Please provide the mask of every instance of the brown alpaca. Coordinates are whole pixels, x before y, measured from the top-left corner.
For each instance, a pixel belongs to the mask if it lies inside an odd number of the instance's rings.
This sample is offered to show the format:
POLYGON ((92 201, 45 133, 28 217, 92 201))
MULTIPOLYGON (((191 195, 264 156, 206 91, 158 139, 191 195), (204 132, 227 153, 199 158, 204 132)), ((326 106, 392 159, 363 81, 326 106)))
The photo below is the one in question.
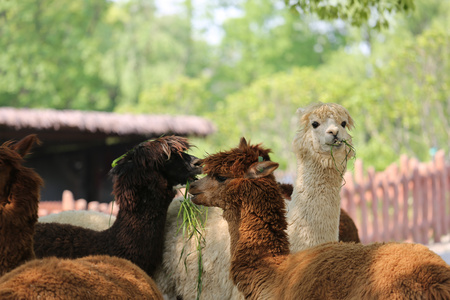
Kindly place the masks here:
POLYGON ((22 165, 24 156, 28 154, 33 145, 40 142, 35 135, 30 135, 15 143, 9 141, 0 146, 0 258, 0 276, 29 260, 34 259, 33 243, 34 225, 37 221, 38 217, 38 205, 40 197, 40 188, 43 184, 42 178, 33 170, 22 165))
MULTIPOLYGON (((340 210, 339 229, 339 241, 346 242, 351 242, 360 243, 360 239, 358 234, 358 230, 353 220, 346 211, 341 208, 340 210)), ((291 200, 291 196, 293 191, 293 185, 288 183, 280 183, 279 181, 278 186, 280 187, 282 195, 286 200, 291 200)))
POLYGON ((223 209, 223 217, 228 223, 230 238, 231 267, 230 274, 234 283, 247 299, 450 299, 450 267, 436 254, 423 245, 395 243, 377 243, 370 245, 334 242, 322 244, 290 255, 288 241, 285 203, 273 174, 278 164, 269 160, 269 150, 257 145, 248 145, 245 139, 242 139, 238 147, 226 152, 221 152, 210 156, 201 161, 207 176, 192 184, 190 188, 194 203, 202 205, 219 207, 223 209))
POLYGON ((141 269, 129 261, 121 258, 97 255, 72 260, 52 257, 43 259, 34 260, 22 265, 0 278, 0 299, 4 300, 13 299, 139 299, 149 299, 162 300, 163 296, 152 279, 141 269))
POLYGON ((64 258, 78 258, 93 255, 109 255, 128 259, 139 266, 151 276, 162 260, 162 255, 167 209, 176 194, 175 186, 191 181, 201 172, 201 168, 195 165, 196 158, 184 152, 191 147, 186 138, 172 136, 168 136, 141 143, 125 154, 117 163, 110 172, 114 179, 113 192, 116 202, 120 209, 115 222, 110 228, 103 231, 97 231, 67 224, 49 223, 36 223, 36 229, 34 250, 38 258, 53 256, 64 258))

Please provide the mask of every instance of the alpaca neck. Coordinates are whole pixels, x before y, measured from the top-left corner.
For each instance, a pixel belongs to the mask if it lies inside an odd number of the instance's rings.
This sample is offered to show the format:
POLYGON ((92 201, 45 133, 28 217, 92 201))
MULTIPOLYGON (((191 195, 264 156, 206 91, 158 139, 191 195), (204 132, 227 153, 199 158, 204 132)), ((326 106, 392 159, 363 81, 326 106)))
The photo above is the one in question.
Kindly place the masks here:
POLYGON ((0 276, 9 271, 14 269, 23 263, 35 258, 35 254, 33 248, 33 237, 38 217, 38 205, 40 197, 40 187, 43 183, 41 178, 33 171, 27 168, 23 168, 16 177, 21 179, 19 183, 12 183, 8 196, 0 207, 0 276))
MULTIPOLYGON (((230 236, 231 268, 230 273, 235 284, 246 299, 273 299, 270 288, 276 277, 277 266, 282 262, 289 253, 289 244, 286 232, 285 209, 276 209, 264 208, 264 216, 258 215, 257 210, 246 207, 242 207, 240 211, 224 211, 224 217, 228 224, 230 236)), ((257 199, 265 199, 261 196, 257 199)))
POLYGON ((152 275, 162 258, 165 226, 168 207, 173 199, 175 193, 172 188, 168 191, 152 190, 145 188, 136 193, 125 193, 117 197, 125 197, 125 195, 138 195, 139 199, 130 199, 121 203, 124 203, 132 201, 139 204, 132 208, 120 208, 116 220, 111 228, 108 229, 105 238, 109 239, 108 244, 112 241, 116 244, 116 248, 122 248, 126 251, 134 251, 128 255, 134 263, 138 264, 147 274, 152 275), (129 245, 135 245, 132 249, 129 245), (146 258, 152 257, 151 261, 146 258))
POLYGON ((297 157, 297 176, 288 210, 288 233, 290 237, 291 246, 291 250, 298 251, 305 249, 327 242, 338 241, 339 229, 340 207, 340 192, 343 182, 342 175, 347 167, 343 164, 336 163, 330 159, 326 160, 318 161, 307 155, 297 157), (336 166, 340 166, 339 171, 336 166))
POLYGON ((168 207, 176 194, 172 188, 163 191, 162 189, 148 189, 147 187, 134 191, 128 191, 117 195, 118 199, 120 197, 119 203, 123 203, 124 207, 120 207, 116 220, 111 228, 113 228, 119 231, 124 231, 134 230, 138 233, 139 232, 148 238, 144 240, 149 240, 151 234, 163 239, 163 234, 168 207), (153 228, 149 231, 143 232, 142 228, 153 228), (128 198, 128 195, 134 195, 135 198, 128 198), (129 208, 128 203, 133 203, 129 208))

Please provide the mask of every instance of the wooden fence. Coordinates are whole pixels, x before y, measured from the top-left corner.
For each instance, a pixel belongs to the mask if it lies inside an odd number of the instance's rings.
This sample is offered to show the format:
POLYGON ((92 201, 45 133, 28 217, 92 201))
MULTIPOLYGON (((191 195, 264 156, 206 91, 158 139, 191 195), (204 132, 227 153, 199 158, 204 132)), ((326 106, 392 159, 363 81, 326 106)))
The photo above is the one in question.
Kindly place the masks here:
POLYGON ((353 172, 347 172, 344 177, 345 183, 341 191, 341 205, 350 215, 357 225, 362 243, 368 243, 378 241, 408 241, 426 244, 440 242, 442 236, 449 234, 450 228, 450 176, 450 165, 445 163, 445 155, 444 151, 437 151, 433 161, 427 163, 423 163, 405 156, 401 156, 400 163, 390 165, 384 172, 375 172, 372 167, 364 174, 362 161, 356 159, 353 172))
POLYGON ((113 205, 113 203, 100 203, 96 201, 92 201, 88 203, 85 199, 79 199, 75 200, 72 192, 68 190, 64 190, 62 196, 62 201, 40 201, 38 215, 43 216, 54 213, 58 213, 62 211, 73 210, 92 210, 110 214, 111 212, 115 215, 117 215, 119 209, 117 205, 113 205))
MULTIPOLYGON (((342 206, 355 221, 362 243, 368 243, 378 241, 408 241, 426 244, 440 242, 442 236, 450 234, 450 165, 445 163, 445 155, 443 151, 438 151, 433 161, 428 163, 423 163, 405 156, 401 156, 400 163, 391 165, 384 172, 376 172, 371 168, 364 172, 362 160, 356 159, 352 172, 347 172, 344 177, 344 184, 341 191, 342 206)), ((65 210, 82 209, 101 211, 107 213, 111 213, 111 204, 92 202, 87 203, 84 199, 74 200, 72 193, 64 190, 62 201, 44 201, 40 203, 39 215, 41 216, 65 210)), ((113 214, 117 214, 118 208, 116 204, 113 208, 113 214)))

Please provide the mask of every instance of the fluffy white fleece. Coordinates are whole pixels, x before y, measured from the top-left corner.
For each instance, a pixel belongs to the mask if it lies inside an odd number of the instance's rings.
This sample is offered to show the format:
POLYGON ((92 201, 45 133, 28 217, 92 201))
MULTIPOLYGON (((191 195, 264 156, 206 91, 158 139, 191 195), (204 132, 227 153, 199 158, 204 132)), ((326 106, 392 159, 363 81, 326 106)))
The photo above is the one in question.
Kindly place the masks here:
POLYGON ((353 128, 353 121, 346 109, 340 105, 332 103, 318 103, 297 111, 299 118, 298 130, 293 142, 293 151, 297 158, 297 175, 292 196, 292 200, 288 205, 288 211, 287 218, 289 223, 288 232, 292 249, 297 251, 309 248, 327 242, 338 241, 339 233, 340 209, 340 191, 343 184, 343 176, 347 167, 347 161, 355 156, 353 150, 346 143, 352 146, 352 139, 347 130, 353 128))
POLYGON ((86 228, 90 228, 95 230, 100 231, 107 229, 113 224, 116 218, 114 215, 106 214, 101 212, 89 210, 71 210, 67 211, 63 211, 59 213, 51 214, 44 216, 38 218, 38 222, 45 223, 53 223, 51 222, 70 224, 86 228))

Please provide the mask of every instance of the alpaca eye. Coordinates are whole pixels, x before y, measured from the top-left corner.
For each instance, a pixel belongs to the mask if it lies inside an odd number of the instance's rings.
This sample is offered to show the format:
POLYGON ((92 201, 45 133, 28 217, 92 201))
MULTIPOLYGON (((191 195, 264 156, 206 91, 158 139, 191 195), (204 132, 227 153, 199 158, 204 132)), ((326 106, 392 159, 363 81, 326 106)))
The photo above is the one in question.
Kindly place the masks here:
POLYGON ((314 128, 317 128, 320 124, 316 121, 315 120, 312 124, 313 129, 314 128))
POLYGON ((227 178, 222 176, 216 176, 216 180, 219 182, 223 182, 227 180, 227 178))
POLYGON ((347 124, 346 120, 345 122, 344 120, 341 124, 341 126, 345 128, 347 124))

